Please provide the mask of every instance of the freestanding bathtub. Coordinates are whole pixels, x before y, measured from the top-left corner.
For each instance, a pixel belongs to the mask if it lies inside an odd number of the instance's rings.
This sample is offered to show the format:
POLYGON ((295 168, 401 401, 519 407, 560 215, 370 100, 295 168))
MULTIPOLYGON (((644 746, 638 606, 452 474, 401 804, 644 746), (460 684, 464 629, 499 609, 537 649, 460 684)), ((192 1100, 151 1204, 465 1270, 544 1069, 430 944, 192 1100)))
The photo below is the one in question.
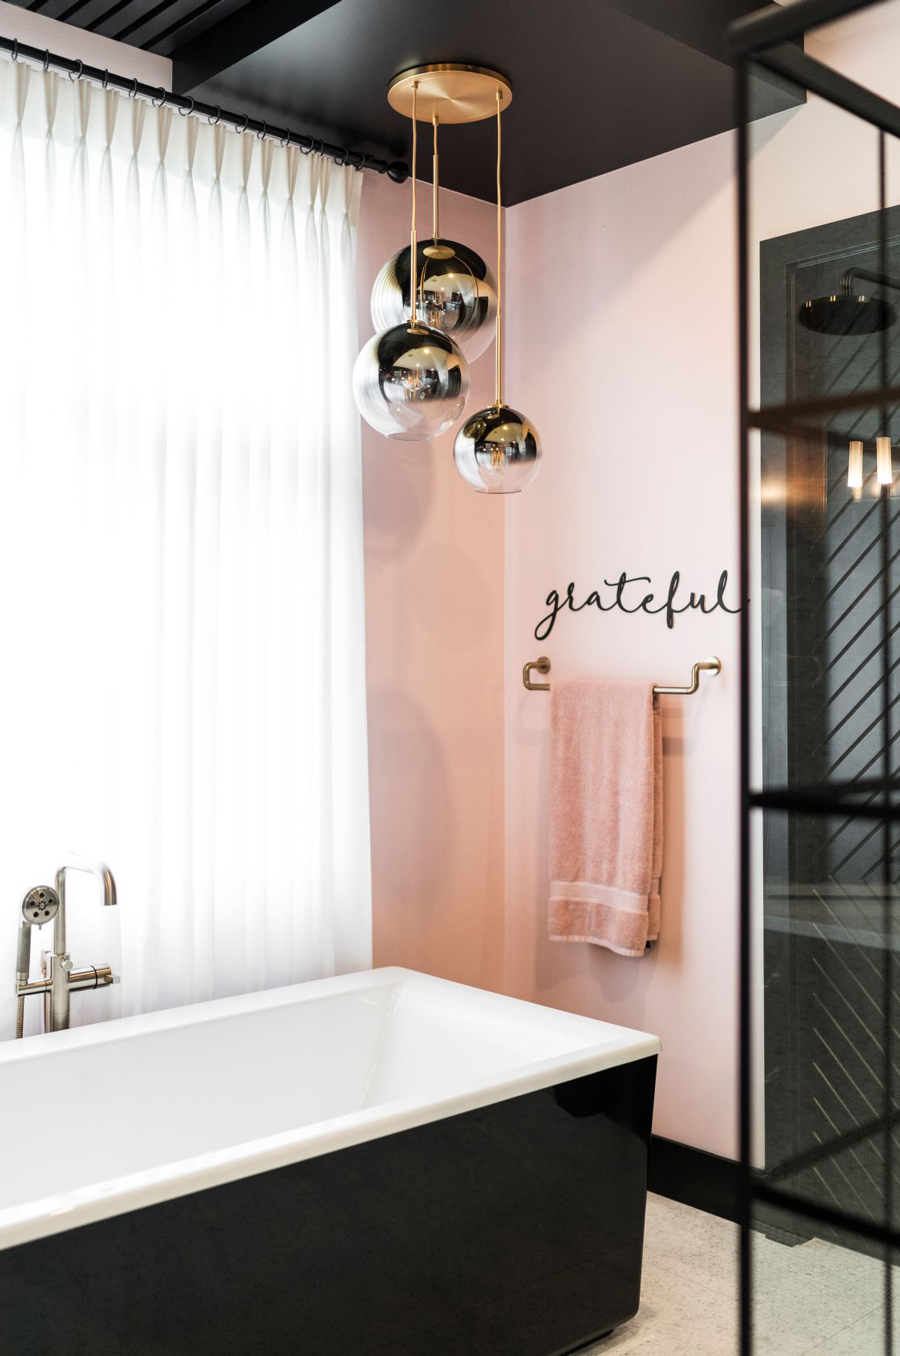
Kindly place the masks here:
POLYGON ((0 1351, 26 1356, 373 1356, 558 1356, 595 1340, 634 1314, 638 1308, 649 1139, 658 1040, 651 1036, 398 969, 384 969, 7 1043, 0 1048, 0 1351))

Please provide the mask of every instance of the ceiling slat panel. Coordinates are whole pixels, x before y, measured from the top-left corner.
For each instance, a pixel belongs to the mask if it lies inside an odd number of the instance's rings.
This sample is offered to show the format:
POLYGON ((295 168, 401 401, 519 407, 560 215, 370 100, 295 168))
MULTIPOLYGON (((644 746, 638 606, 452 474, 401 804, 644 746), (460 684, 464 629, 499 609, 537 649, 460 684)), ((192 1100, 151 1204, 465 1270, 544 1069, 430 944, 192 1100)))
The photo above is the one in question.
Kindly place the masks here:
POLYGON ((202 0, 191 16, 186 19, 172 21, 153 36, 149 42, 142 41, 141 46, 148 46, 161 55, 170 55, 172 51, 195 38, 199 38, 212 27, 222 22, 252 0, 202 0))
POLYGON ((81 26, 111 38, 126 20, 124 16, 139 14, 143 8, 140 0, 106 0, 98 9, 91 5, 91 17, 77 20, 81 26))
MULTIPOLYGON (((77 27, 154 51, 167 54, 183 43, 198 37, 248 4, 251 0, 11 0, 19 6, 77 27)), ((297 10, 299 23, 305 11, 297 10)))
POLYGON ((122 41, 141 42, 142 30, 149 31, 160 22, 167 23, 171 20, 173 11, 182 10, 190 14, 197 8, 197 0, 158 0, 148 6, 144 4, 137 5, 136 12, 119 28, 111 35, 122 41))

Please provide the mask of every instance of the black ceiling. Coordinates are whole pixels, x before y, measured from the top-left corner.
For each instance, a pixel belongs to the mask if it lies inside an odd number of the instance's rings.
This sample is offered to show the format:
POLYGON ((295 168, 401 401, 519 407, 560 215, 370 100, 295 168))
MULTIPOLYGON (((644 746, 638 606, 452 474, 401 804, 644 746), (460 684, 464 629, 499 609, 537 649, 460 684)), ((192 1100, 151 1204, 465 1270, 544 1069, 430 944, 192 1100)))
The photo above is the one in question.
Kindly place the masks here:
MULTIPOLYGON (((511 78, 515 98, 504 120, 504 198, 512 204, 733 128, 733 75, 722 40, 729 21, 759 5, 749 0, 498 0, 234 0, 17 0, 28 8, 173 57, 175 90, 388 159, 409 158, 409 123, 388 106, 384 92, 397 71, 426 62, 456 60, 496 68, 511 78)), ((442 175, 446 186, 487 199, 493 196, 494 131, 488 123, 449 129, 442 139, 442 175)), ((757 115, 793 106, 800 96, 769 83, 760 86, 753 106, 757 115)))

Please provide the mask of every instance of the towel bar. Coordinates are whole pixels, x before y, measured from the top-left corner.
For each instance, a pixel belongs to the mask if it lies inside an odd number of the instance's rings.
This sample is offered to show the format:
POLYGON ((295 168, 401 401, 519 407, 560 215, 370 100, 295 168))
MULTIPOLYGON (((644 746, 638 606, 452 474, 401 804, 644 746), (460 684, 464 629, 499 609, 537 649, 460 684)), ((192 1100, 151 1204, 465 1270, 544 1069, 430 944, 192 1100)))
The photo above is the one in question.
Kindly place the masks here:
MULTIPOLYGON (((704 661, 699 661, 693 665, 691 683, 686 686, 676 686, 654 685, 653 692, 657 695, 690 695, 698 691, 700 671, 707 671, 717 675, 721 670, 721 662, 717 657, 713 656, 704 661)), ((530 661, 525 664, 523 670, 523 686, 530 691, 550 691, 550 683, 535 683, 531 681, 531 671, 536 670, 543 675, 550 672, 551 664, 549 658, 543 656, 534 661, 530 661)))

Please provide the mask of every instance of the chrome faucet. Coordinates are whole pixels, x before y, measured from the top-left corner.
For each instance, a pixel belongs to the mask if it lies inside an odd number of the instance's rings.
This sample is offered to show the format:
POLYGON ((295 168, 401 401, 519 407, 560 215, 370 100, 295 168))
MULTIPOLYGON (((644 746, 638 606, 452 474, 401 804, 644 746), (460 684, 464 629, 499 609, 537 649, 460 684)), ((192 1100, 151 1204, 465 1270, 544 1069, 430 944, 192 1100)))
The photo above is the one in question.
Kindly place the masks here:
POLYGON ((69 1028, 71 993, 76 990, 102 988, 119 981, 108 966, 92 966, 76 972, 67 950, 66 927, 66 876, 69 871, 76 870, 94 875, 101 887, 103 904, 109 906, 117 905, 117 892, 114 878, 108 866, 99 861, 70 854, 56 872, 55 888, 40 885, 28 891, 23 902, 17 961, 16 992, 18 999, 16 1033, 17 1039, 24 1034, 24 999, 31 994, 41 994, 44 1000, 44 1031, 57 1031, 69 1028), (31 928, 43 926, 44 922, 53 922, 52 949, 42 952, 42 979, 29 980, 31 928))

